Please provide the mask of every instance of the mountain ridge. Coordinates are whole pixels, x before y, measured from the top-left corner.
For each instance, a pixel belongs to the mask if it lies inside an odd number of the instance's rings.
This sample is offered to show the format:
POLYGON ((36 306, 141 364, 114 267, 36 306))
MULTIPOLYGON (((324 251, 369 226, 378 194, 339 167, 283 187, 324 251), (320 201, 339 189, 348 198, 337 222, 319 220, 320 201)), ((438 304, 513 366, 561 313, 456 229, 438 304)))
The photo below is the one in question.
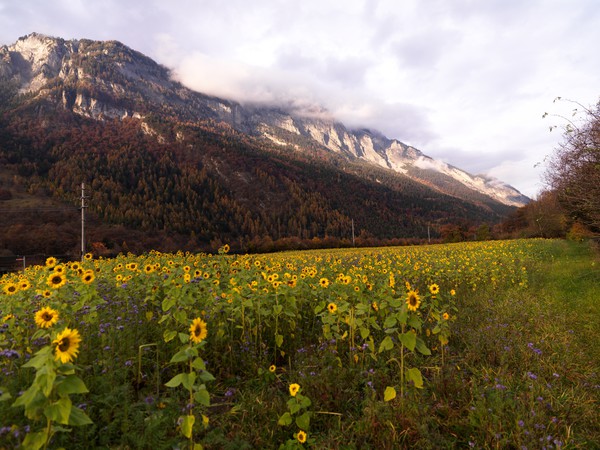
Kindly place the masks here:
MULTIPOLYGON (((122 56, 117 69, 123 78, 142 87, 141 93, 157 102, 172 105, 176 116, 189 120, 201 117, 223 121, 239 131, 268 139, 278 145, 295 147, 282 137, 282 130, 315 142, 331 151, 352 159, 359 159, 408 176, 444 193, 448 193, 444 186, 450 183, 458 183, 507 205, 522 206, 530 200, 514 188, 496 179, 480 175, 473 175, 447 163, 435 160, 422 152, 395 139, 388 138, 376 130, 359 129, 353 130, 331 117, 325 119, 326 111, 309 116, 293 115, 284 106, 272 107, 245 106, 234 101, 209 96, 186 88, 174 79, 170 70, 142 54, 117 41, 64 40, 34 33, 21 38, 10 46, 3 46, 4 52, 21 54, 31 61, 31 71, 38 74, 29 81, 21 79, 21 90, 32 91, 44 85, 44 78, 79 76, 81 71, 72 74, 65 70, 61 73, 59 66, 68 53, 81 55, 81 60, 92 57, 98 59, 115 53, 122 56), (433 181, 427 172, 437 172, 433 179, 444 178, 438 182, 433 181), (176 95, 166 96, 160 92, 171 91, 176 95), (182 105, 185 101, 191 106, 187 111, 182 105)), ((123 104, 121 109, 108 109, 98 99, 86 98, 85 92, 78 95, 63 98, 64 105, 83 115, 96 118, 104 116, 121 118, 128 117, 143 118, 148 111, 135 111, 134 105, 123 104)), ((0 62, 0 76, 4 72, 0 62)))
MULTIPOLYGON (((290 115, 286 109, 242 104, 192 91, 175 80, 168 68, 116 41, 66 40, 33 33, 0 48, 0 162, 8 174, 4 180, 16 180, 29 192, 42 192, 77 205, 80 182, 90 187, 90 212, 96 215, 98 223, 116 224, 171 239, 188 248, 214 248, 220 242, 231 242, 240 249, 270 248, 269 242, 290 239, 305 246, 312 239, 332 239, 347 246, 352 223, 356 223, 356 234, 363 239, 421 239, 442 236, 449 227, 459 227, 468 235, 470 227, 497 223, 515 208, 457 181, 443 170, 453 169, 424 155, 421 151, 367 129, 350 130, 318 111, 310 117, 290 115)), ((114 236, 124 234, 120 231, 97 237, 108 247, 116 246, 114 236)))

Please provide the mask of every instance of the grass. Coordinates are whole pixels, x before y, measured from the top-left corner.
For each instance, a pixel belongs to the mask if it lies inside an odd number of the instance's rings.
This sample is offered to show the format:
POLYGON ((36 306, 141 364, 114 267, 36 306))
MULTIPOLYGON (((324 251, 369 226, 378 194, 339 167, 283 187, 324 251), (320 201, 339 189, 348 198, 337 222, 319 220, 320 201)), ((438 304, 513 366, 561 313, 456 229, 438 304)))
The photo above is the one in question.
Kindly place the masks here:
MULTIPOLYGON (((186 309, 197 315, 196 296, 209 299, 205 306, 210 338, 199 347, 208 371, 217 379, 205 383, 210 394, 210 407, 196 407, 210 422, 202 427, 198 413, 193 439, 207 449, 295 448, 304 447, 333 449, 462 448, 495 449, 600 449, 600 421, 597 414, 600 395, 600 306, 598 302, 600 273, 598 255, 588 244, 563 241, 537 241, 530 248, 541 253, 527 261, 528 286, 523 287, 520 264, 524 254, 515 255, 512 268, 505 256, 481 262, 490 275, 486 281, 473 272, 469 280, 465 268, 472 267, 478 256, 461 247, 460 259, 471 258, 461 270, 440 256, 460 247, 436 247, 432 258, 443 270, 412 256, 411 264, 395 272, 401 286, 400 272, 418 278, 434 272, 434 280, 457 272, 469 287, 456 294, 449 344, 435 349, 435 338, 427 341, 434 353, 430 356, 408 351, 398 354, 399 343, 394 340, 395 352, 377 351, 383 337, 383 316, 369 326, 373 334, 378 332, 375 350, 363 347, 368 341, 341 319, 353 311, 360 320, 359 308, 348 310, 355 294, 352 285, 334 284, 327 290, 300 283, 286 296, 239 297, 216 298, 212 288, 192 283, 179 287, 166 280, 163 288, 156 284, 162 277, 144 278, 143 273, 114 287, 114 276, 134 272, 123 266, 96 286, 67 285, 55 307, 67 316, 69 302, 75 301, 71 320, 80 330, 85 341, 77 364, 90 393, 73 396, 73 404, 85 410, 94 423, 55 435, 51 447, 124 449, 143 448, 187 448, 180 435, 189 406, 185 389, 165 387, 165 383, 185 368, 185 364, 169 364, 177 337, 166 346, 164 338, 172 326, 160 328, 160 323, 177 325, 185 332, 188 315, 179 322, 172 319, 186 309), (387 388, 399 386, 401 366, 420 368, 425 386, 418 390, 413 379, 386 398, 387 388), (332 300, 340 307, 340 315, 329 315, 325 306, 332 300), (291 382, 302 386, 296 398, 289 393, 291 382), (308 430, 306 443, 298 442, 298 430, 308 430), (244 325, 232 316, 241 312, 244 325), (275 346, 279 334, 285 345, 275 346), (357 334, 342 337, 345 329, 357 334), (349 292, 346 302, 339 296, 349 292)), ((12 407, 8 401, 0 404, 0 449, 17 447, 29 427, 21 409, 12 407)), ((0 346, 19 350, 27 347, 31 312, 20 304, 13 308, 18 317, 3 324, 0 346)), ((14 396, 32 382, 34 374, 11 355, 0 361, 5 378, 0 381, 14 396)), ((216 258, 202 272, 214 270, 208 286, 220 271, 222 294, 231 295, 244 279, 243 263, 231 262, 233 283, 216 258)), ((384 264, 371 273, 382 273, 383 285, 370 279, 379 291, 359 290, 369 311, 374 298, 383 310, 389 290, 384 264)), ((339 272, 352 273, 341 264, 341 252, 331 259, 322 251, 323 265, 331 265, 330 280, 339 272)), ((359 273, 367 273, 367 265, 385 263, 390 254, 376 255, 364 262, 351 258, 359 273)), ((162 263, 176 273, 177 257, 165 255, 173 264, 162 263)), ((502 254, 493 245, 491 255, 502 254)), ((425 323, 420 333, 434 326, 425 323)), ((384 325, 385 333, 395 325, 384 325)))
POLYGON ((595 255, 588 246, 569 242, 557 242, 551 259, 542 262, 534 272, 529 290, 522 292, 509 291, 491 294, 485 299, 471 299, 459 321, 460 342, 457 347, 454 362, 466 372, 465 386, 472 393, 468 402, 461 406, 469 421, 469 441, 478 448, 600 448, 600 432, 598 416, 598 402, 600 398, 600 326, 600 313, 598 301, 598 283, 600 272, 595 255))

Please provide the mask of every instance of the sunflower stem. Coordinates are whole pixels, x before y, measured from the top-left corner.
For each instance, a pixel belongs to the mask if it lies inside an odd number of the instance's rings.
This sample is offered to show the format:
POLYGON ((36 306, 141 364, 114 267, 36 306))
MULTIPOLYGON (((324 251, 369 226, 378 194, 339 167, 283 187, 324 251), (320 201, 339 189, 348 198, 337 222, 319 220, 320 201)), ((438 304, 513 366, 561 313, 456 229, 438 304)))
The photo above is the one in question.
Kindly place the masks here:
MULTIPOLYGON (((401 378, 400 388, 401 398, 404 398, 404 345, 401 340, 400 343, 400 367, 401 365, 400 372, 400 380, 401 378)), ((405 326, 403 323, 401 327, 402 331, 403 335, 405 330, 405 326)))
POLYGON ((51 419, 47 419, 46 436, 46 438, 44 444, 44 450, 46 450, 48 447, 50 441, 52 425, 52 421, 51 419))

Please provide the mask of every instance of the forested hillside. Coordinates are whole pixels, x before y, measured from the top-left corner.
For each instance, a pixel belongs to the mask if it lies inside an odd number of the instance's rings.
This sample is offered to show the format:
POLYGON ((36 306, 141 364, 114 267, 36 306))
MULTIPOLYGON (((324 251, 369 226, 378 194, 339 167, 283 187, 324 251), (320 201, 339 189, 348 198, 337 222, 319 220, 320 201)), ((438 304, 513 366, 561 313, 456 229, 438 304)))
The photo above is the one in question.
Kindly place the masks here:
MULTIPOLYGON (((0 126, 0 159, 4 172, 16 177, 4 177, 2 189, 10 195, 13 183, 18 180, 28 193, 56 198, 75 208, 79 203, 81 182, 88 186, 86 203, 90 214, 90 237, 109 251, 123 251, 122 243, 127 242, 127 249, 141 251, 149 245, 211 250, 225 242, 242 251, 273 248, 272 241, 285 240, 282 246, 303 247, 327 238, 331 245, 348 244, 352 237, 352 223, 354 219, 356 237, 378 240, 401 239, 426 239, 429 226, 434 239, 443 224, 468 222, 472 224, 497 221, 511 208, 477 206, 437 192, 404 177, 382 170, 378 172, 359 163, 353 164, 322 151, 291 153, 256 143, 246 136, 215 122, 185 123, 156 119, 150 134, 138 119, 96 121, 64 111, 52 111, 53 104, 38 102, 4 113, 0 126), (110 225, 121 226, 122 238, 114 237, 110 225)), ((36 231, 31 228, 17 239, 12 232, 4 235, 2 246, 18 253, 33 251, 36 231)), ((73 216, 54 219, 57 230, 68 228, 72 239, 64 239, 62 252, 73 251, 79 238, 73 235, 73 216)), ((2 219, 10 231, 15 219, 13 214, 2 219)))

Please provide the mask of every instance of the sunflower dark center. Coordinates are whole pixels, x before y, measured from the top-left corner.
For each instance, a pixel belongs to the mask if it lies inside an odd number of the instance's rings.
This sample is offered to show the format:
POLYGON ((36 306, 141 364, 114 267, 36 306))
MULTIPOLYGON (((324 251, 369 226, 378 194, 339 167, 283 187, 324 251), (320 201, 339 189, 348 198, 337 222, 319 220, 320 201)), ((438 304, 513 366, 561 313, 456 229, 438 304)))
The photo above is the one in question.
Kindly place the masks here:
POLYGON ((47 322, 52 320, 53 318, 53 314, 46 312, 45 311, 42 315, 42 319, 47 322))
POLYGON ((70 341, 68 337, 63 337, 65 338, 62 338, 58 345, 58 349, 62 352, 64 352, 68 350, 70 345, 70 341))

